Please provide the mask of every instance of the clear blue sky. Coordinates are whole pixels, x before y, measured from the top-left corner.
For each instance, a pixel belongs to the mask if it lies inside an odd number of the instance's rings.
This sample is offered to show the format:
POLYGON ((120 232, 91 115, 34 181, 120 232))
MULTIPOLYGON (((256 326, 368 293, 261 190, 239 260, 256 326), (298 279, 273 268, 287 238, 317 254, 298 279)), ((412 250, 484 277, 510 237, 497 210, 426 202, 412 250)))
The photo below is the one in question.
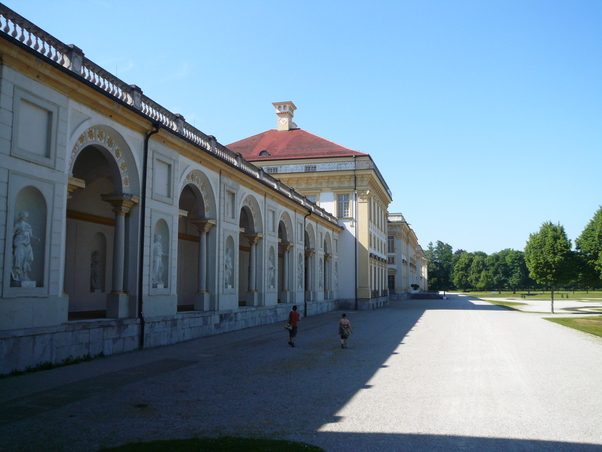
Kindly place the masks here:
POLYGON ((522 250, 529 236, 546 221, 562 224, 574 242, 602 203, 602 1, 457 0, 365 1, 180 1, 53 1, 7 0, 5 4, 63 42, 81 47, 87 57, 127 82, 141 87, 146 95, 175 113, 182 113, 190 123, 225 144, 277 127, 272 102, 292 100, 298 108, 294 121, 302 128, 347 147, 371 154, 394 193, 389 212, 402 212, 411 224, 424 248, 439 239, 455 248, 491 253, 507 248, 522 250))

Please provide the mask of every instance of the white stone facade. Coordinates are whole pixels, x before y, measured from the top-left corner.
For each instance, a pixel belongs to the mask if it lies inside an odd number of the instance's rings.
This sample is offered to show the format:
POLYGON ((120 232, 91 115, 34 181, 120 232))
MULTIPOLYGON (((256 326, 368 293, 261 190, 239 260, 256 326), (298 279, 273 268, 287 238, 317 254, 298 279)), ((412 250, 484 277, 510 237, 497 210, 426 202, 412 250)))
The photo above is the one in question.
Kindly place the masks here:
POLYGON ((57 50, 52 54, 33 48, 31 36, 51 42, 49 36, 0 4, 0 26, 11 33, 0 32, 0 51, 3 57, 0 75, 0 204, 0 373, 72 357, 130 351, 142 346, 158 346, 212 334, 284 320, 293 303, 306 315, 337 309, 339 256, 335 247, 341 230, 334 217, 186 123, 182 117, 167 111, 84 58, 80 51, 52 41, 57 50), (103 83, 94 80, 90 71, 96 71, 103 83))

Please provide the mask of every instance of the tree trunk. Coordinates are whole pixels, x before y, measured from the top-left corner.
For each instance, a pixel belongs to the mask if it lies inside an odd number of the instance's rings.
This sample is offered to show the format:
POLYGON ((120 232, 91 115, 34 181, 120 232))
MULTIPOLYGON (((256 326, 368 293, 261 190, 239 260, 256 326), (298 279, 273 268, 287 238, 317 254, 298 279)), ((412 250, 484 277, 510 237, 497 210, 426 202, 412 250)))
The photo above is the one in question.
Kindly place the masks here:
POLYGON ((551 313, 554 314, 554 286, 551 286, 551 313))

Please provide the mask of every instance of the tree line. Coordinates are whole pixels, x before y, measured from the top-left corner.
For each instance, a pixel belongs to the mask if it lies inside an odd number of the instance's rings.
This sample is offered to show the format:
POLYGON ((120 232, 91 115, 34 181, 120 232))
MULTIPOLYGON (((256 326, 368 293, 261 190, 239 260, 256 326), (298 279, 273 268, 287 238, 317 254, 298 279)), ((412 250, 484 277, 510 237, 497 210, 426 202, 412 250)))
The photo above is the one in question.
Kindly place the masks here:
POLYGON ((453 251, 451 245, 438 241, 434 244, 430 242, 425 253, 428 263, 429 290, 441 291, 458 290, 464 291, 505 290, 514 291, 532 289, 539 290, 543 289, 552 291, 552 304, 554 291, 560 287, 568 289, 590 289, 602 286, 602 208, 601 206, 575 242, 575 250, 562 225, 544 222, 538 232, 531 233, 523 251, 507 249, 488 255, 482 251, 470 252, 460 249, 453 251))

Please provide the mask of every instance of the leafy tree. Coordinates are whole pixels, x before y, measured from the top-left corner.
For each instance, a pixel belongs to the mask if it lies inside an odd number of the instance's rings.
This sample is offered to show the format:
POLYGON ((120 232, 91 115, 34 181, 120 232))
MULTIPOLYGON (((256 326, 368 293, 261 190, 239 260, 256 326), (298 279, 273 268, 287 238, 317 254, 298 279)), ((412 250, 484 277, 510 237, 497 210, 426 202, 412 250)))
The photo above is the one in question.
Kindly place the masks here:
POLYGON ((516 293, 517 288, 530 284, 529 271, 526 265, 524 254, 522 251, 513 250, 509 250, 505 257, 506 263, 508 267, 509 274, 507 282, 509 288, 513 289, 513 293, 516 293))
POLYGON ((475 252, 473 260, 469 270, 468 275, 469 284, 474 288, 479 290, 483 290, 482 283, 486 282, 482 280, 482 272, 486 270, 485 261, 487 255, 483 252, 475 252))
POLYGON ((599 286, 602 282, 602 207, 600 207, 581 234, 575 241, 576 248, 579 255, 578 262, 580 282, 589 287, 599 286))
POLYGON ((506 261, 506 256, 510 250, 506 249, 488 256, 485 261, 487 271, 487 275, 491 289, 496 289, 500 291, 505 288, 508 287, 509 269, 508 265, 506 261))
POLYGON ((554 290, 560 284, 568 282, 574 274, 573 269, 574 260, 570 241, 567 237, 563 226, 559 224, 556 225, 550 222, 542 223, 539 232, 531 234, 525 248, 525 260, 531 276, 537 283, 549 284, 551 288, 551 312, 554 313, 554 290))
POLYGON ((428 248, 425 252, 425 256, 428 260, 429 289, 438 291, 443 290, 450 290, 452 283, 452 260, 453 254, 451 245, 437 240, 435 247, 431 241, 428 246, 428 248))
POLYGON ((473 257, 472 253, 465 252, 460 254, 454 266, 453 271, 453 281, 456 288, 465 291, 470 287, 469 278, 469 271, 472 264, 473 257))

